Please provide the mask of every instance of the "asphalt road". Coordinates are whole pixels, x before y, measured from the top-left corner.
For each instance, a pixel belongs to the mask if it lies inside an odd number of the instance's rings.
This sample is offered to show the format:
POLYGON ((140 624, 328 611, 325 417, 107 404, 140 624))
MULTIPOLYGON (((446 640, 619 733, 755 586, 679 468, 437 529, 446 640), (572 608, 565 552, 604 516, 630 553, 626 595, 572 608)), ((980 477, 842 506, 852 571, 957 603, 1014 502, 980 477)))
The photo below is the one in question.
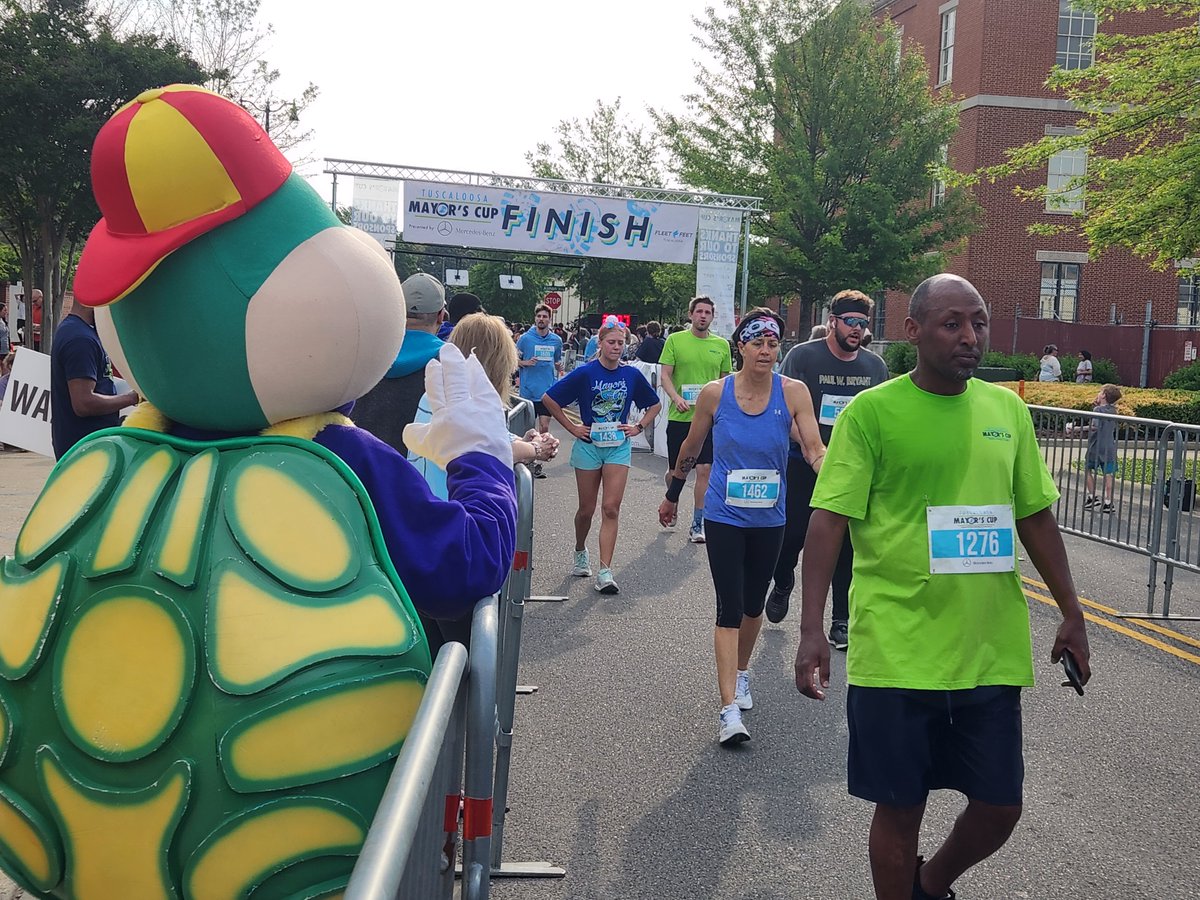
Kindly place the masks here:
MULTIPOLYGON (((755 709, 745 716, 754 739, 733 752, 715 744, 717 700, 711 639, 714 604, 704 548, 687 543, 685 529, 664 533, 655 520, 665 463, 647 454, 634 454, 614 572, 622 593, 606 598, 570 574, 575 489, 565 447, 537 488, 534 593, 570 595, 564 604, 530 604, 524 618, 521 682, 538 685, 537 693, 518 698, 509 814, 504 833, 505 861, 544 860, 567 869, 563 880, 496 880, 492 895, 501 900, 852 898, 871 897, 866 848, 870 807, 845 793, 844 657, 836 653, 830 697, 821 704, 801 698, 791 681, 798 619, 765 627, 753 664, 755 709)), ((1142 611, 1148 562, 1140 556, 1068 537, 1075 580, 1090 606, 1094 677, 1083 699, 1061 686, 1060 670, 1047 662, 1057 618, 1031 568, 1026 571, 1040 684, 1025 694, 1026 812, 1009 844, 955 885, 962 900, 1058 897, 1099 900, 1200 897, 1200 785, 1200 623, 1136 623, 1104 610, 1142 611)), ((31 454, 1 453, 0 458, 0 553, 7 553, 50 465, 31 454)), ((937 794, 930 801, 921 848, 927 853, 947 831, 962 802, 952 794, 937 794)), ((1200 616, 1200 580, 1176 578, 1173 612, 1200 616)), ((0 900, 12 897, 12 886, 0 880, 0 900)), ((681 505, 681 519, 691 512, 690 489, 681 505)))
MULTIPOLYGON (((712 647, 715 607, 704 547, 687 544, 685 528, 665 533, 655 522, 665 462, 636 453, 623 508, 614 572, 622 593, 605 598, 568 572, 573 544, 574 478, 564 459, 547 466, 548 479, 537 482, 534 593, 570 595, 566 604, 531 604, 525 613, 520 682, 538 685, 537 694, 519 697, 513 747, 513 780, 503 845, 506 862, 543 860, 567 869, 563 880, 496 880, 492 894, 501 900, 748 898, 866 898, 872 896, 866 852, 870 807, 845 792, 844 656, 835 653, 832 687, 824 704, 802 698, 794 688, 792 667, 798 638, 797 616, 765 627, 753 663, 755 708, 745 716, 753 741, 732 752, 715 744, 718 705, 712 647)), ((1059 616, 1026 563, 1039 685, 1025 693, 1026 810, 1010 843, 955 885, 961 900, 1060 897, 1100 900, 1200 897, 1196 860, 1200 850, 1200 623, 1139 624, 1090 607, 1094 677, 1083 699, 1061 685, 1061 670, 1047 660, 1059 616)), ((1080 593, 1102 607, 1126 612, 1145 609, 1146 559, 1077 538, 1066 539, 1080 593)), ((923 853, 935 848, 962 804, 957 794, 932 796, 921 841, 923 853)), ((1182 575, 1176 579, 1173 612, 1200 616, 1200 581, 1182 575)), ((690 491, 685 491, 680 520, 691 512, 690 491)))

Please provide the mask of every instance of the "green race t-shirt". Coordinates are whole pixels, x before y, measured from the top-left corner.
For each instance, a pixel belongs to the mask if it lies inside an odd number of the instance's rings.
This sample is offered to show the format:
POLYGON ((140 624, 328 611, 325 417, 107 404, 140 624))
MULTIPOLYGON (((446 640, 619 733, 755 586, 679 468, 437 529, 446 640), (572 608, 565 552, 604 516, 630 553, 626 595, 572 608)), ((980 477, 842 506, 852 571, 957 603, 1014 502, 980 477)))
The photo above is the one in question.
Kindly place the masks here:
MULTIPOLYGON (((727 340, 710 332, 708 338, 698 338, 689 330, 669 334, 658 363, 673 366, 672 380, 676 390, 680 395, 685 395, 685 386, 702 386, 729 373, 732 367, 730 346, 727 340)), ((682 413, 671 402, 668 406, 668 418, 672 421, 690 422, 693 416, 694 407, 682 413)))
POLYGON ((1017 520, 1041 511, 1057 500, 1058 492, 1046 468, 1025 403, 1011 391, 972 378, 961 395, 947 396, 924 392, 906 374, 857 395, 840 416, 814 490, 812 505, 849 517, 855 555, 850 600, 850 644, 847 663, 848 683, 861 686, 951 690, 987 685, 1033 685, 1032 652, 1027 603, 1021 589, 1019 571, 956 574, 931 574, 928 507, 1010 505, 1017 520))

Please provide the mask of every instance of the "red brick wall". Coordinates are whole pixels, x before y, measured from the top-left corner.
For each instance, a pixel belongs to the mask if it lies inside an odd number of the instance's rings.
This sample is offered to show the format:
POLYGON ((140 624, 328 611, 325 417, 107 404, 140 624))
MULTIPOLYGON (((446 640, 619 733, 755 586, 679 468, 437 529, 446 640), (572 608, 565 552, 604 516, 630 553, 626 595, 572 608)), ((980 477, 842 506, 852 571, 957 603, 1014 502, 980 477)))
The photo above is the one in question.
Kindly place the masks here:
MULTIPOLYGON (((1055 61, 1058 0, 959 0, 952 92, 963 99, 980 94, 1019 97, 1054 97, 1043 85, 1055 61)), ((947 270, 971 279, 991 305, 994 320, 1011 320, 1019 308, 1026 317, 1036 311, 1040 287, 1039 251, 1086 251, 1086 240, 1074 234, 1045 237, 1028 235, 1027 226, 1037 223, 1069 223, 1070 217, 1045 213, 1044 203, 1018 200, 1012 193, 1013 187, 1045 184, 1045 169, 994 184, 979 184, 975 194, 984 210, 981 230, 970 239, 963 253, 950 260, 947 270)), ((1124 251, 1114 251, 1081 266, 1078 322, 1098 324, 1109 323, 1113 303, 1123 323, 1141 323, 1147 299, 1153 302, 1153 318, 1164 323, 1174 323, 1177 286, 1176 272, 1156 273, 1124 251)), ((1077 117, 1069 112, 976 106, 961 113, 960 128, 949 148, 950 163, 962 172, 1003 161, 1005 149, 1042 137, 1047 125, 1070 126, 1077 117)), ((940 0, 897 0, 880 8, 878 15, 890 17, 904 28, 904 45, 922 47, 933 84, 939 50, 940 0)), ((1108 30, 1137 34, 1151 33, 1176 24, 1156 14, 1131 14, 1120 17, 1108 30)), ((886 339, 900 339, 908 295, 888 292, 886 339)), ((1091 350, 1098 356, 1112 356, 1099 341, 1091 350)))

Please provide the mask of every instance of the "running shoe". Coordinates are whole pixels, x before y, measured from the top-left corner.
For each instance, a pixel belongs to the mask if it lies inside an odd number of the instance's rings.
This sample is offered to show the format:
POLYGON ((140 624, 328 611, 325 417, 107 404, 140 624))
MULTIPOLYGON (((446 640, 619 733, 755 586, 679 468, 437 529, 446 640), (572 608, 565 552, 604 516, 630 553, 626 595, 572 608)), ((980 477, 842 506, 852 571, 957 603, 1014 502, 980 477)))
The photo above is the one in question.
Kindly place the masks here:
POLYGON ((779 623, 785 618, 789 610, 791 591, 790 587, 785 593, 779 589, 777 584, 772 589, 766 602, 765 610, 768 621, 772 623, 779 623))
POLYGON ((586 548, 575 552, 575 558, 574 565, 571 575, 579 577, 590 577, 592 573, 590 566, 588 550, 586 548))
POLYGON ((535 479, 544 479, 547 477, 543 471, 542 463, 536 461, 528 465, 531 473, 535 479))
POLYGON ((848 647, 848 622, 841 620, 833 620, 829 634, 829 641, 837 651, 845 651, 848 647))
POLYGON ((1102 505, 1101 510, 1102 514, 1110 514, 1115 512, 1115 504, 1107 502, 1102 505))
POLYGON ((702 544, 706 543, 706 536, 704 530, 703 523, 691 525, 689 533, 689 542, 697 544, 702 544))
POLYGON ((619 593, 619 589, 609 568, 600 568, 595 581, 595 590, 603 594, 615 595, 619 593))
POLYGON ((739 671, 737 674, 734 703, 740 710, 749 710, 753 708, 753 701, 750 688, 750 672, 748 671, 739 671))
POLYGON ((912 900, 956 900, 956 894, 952 889, 945 895, 941 897, 935 897, 929 894, 921 887, 920 880, 920 869, 925 861, 923 857, 918 856, 917 868, 914 877, 914 883, 912 895, 912 900))
POLYGON ((750 740, 750 735, 742 720, 741 711, 734 702, 721 710, 719 717, 719 743, 725 746, 732 746, 750 740))
POLYGON ((1100 498, 1095 496, 1088 496, 1083 503, 1083 509, 1090 509, 1100 504, 1100 498))

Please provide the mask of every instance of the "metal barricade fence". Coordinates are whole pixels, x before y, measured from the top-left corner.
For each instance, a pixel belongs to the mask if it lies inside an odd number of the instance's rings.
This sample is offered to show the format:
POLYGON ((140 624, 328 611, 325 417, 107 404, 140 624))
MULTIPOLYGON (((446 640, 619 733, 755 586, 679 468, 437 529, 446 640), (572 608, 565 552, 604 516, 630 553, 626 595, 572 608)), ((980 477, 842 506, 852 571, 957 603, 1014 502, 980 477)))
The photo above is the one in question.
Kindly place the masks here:
POLYGON ((533 477, 525 466, 517 465, 514 469, 517 497, 517 517, 516 544, 512 569, 501 593, 501 604, 496 685, 496 748, 491 845, 492 877, 563 877, 566 871, 545 861, 503 862, 503 844, 510 776, 521 637, 525 606, 531 595, 533 544, 533 477))
POLYGON ((463 813, 463 900, 487 900, 490 888, 490 855, 492 766, 495 730, 495 676, 497 661, 497 597, 482 599, 474 608, 470 657, 461 643, 446 643, 437 656, 421 703, 396 762, 344 895, 349 900, 447 900, 453 895, 460 805, 463 813))
POLYGON ((1170 609, 1176 568, 1200 574, 1200 527, 1197 523, 1196 494, 1196 477, 1200 461, 1200 427, 1174 424, 1166 432, 1170 456, 1163 465, 1165 484, 1160 512, 1165 518, 1158 550, 1151 558, 1146 617, 1195 621, 1200 619, 1196 616, 1172 616, 1170 609), (1161 615, 1154 614, 1157 571, 1159 564, 1166 567, 1161 615))
POLYGON ((534 427, 536 420, 533 403, 525 398, 514 397, 512 403, 507 412, 507 419, 509 432, 514 435, 523 436, 534 427))
POLYGON ((1053 509, 1062 532, 1143 555, 1149 559, 1146 613, 1123 613, 1127 618, 1182 618, 1170 614, 1170 597, 1176 567, 1200 573, 1200 530, 1194 513, 1195 473, 1200 462, 1200 428, 1165 421, 1049 407, 1029 406, 1043 457, 1061 495, 1053 509), (1165 566, 1163 612, 1155 614, 1158 566, 1165 566))

